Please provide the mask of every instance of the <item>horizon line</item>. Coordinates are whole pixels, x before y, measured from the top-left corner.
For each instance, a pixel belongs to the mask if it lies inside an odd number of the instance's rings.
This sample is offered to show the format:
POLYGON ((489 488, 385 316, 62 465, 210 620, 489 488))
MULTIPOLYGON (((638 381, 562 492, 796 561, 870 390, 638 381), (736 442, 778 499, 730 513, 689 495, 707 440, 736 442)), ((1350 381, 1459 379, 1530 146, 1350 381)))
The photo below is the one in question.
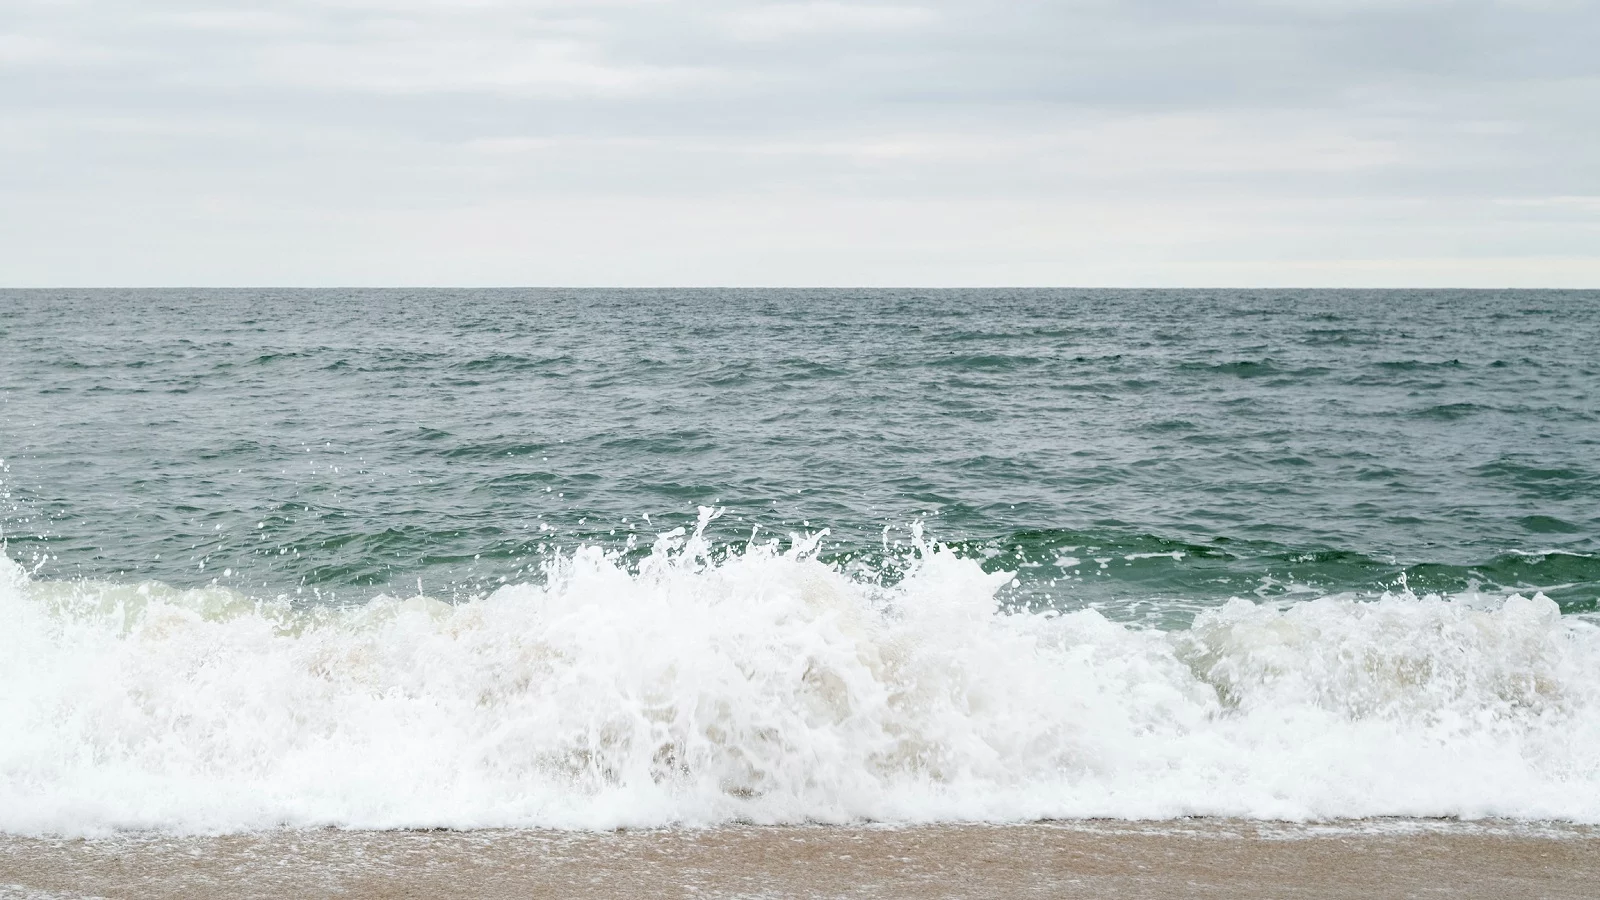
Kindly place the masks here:
POLYGON ((554 291, 658 291, 671 290, 694 291, 959 291, 982 290, 1081 291, 1187 291, 1210 290, 1235 291, 1512 291, 1587 292, 1600 290, 1600 285, 1587 287, 1506 285, 1501 286, 1399 285, 1363 286, 1305 285, 1081 285, 853 285, 847 284, 825 285, 562 285, 516 284, 473 285, 469 284, 393 285, 369 284, 155 284, 125 285, 100 284, 96 285, 0 285, 0 292, 47 291, 265 290, 298 291, 333 290, 376 291, 416 290, 421 291, 479 290, 502 291, 527 290, 554 291))

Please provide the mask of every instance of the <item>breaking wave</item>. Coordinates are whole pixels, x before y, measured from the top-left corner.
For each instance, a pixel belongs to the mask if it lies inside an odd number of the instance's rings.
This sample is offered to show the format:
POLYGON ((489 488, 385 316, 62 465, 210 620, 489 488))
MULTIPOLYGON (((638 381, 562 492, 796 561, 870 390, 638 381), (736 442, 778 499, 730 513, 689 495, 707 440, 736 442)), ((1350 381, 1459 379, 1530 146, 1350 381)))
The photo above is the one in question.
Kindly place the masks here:
POLYGON ((459 604, 386 596, 343 610, 252 599, 224 588, 34 580, 5 557, 0 568, 0 831, 86 835, 124 829, 219 833, 276 826, 601 828, 720 823, 1003 821, 1085 817, 1154 818, 1200 815, 1295 819, 1397 815, 1600 820, 1600 627, 1535 594, 1476 604, 1406 592, 1264 605, 1235 599, 1175 632, 1126 626, 1088 610, 1064 614, 1001 609, 995 592, 1012 577, 927 543, 905 577, 887 585, 820 562, 808 542, 714 553, 701 534, 712 514, 703 510, 700 530, 663 534, 642 563, 587 546, 550 562, 542 579, 459 604))

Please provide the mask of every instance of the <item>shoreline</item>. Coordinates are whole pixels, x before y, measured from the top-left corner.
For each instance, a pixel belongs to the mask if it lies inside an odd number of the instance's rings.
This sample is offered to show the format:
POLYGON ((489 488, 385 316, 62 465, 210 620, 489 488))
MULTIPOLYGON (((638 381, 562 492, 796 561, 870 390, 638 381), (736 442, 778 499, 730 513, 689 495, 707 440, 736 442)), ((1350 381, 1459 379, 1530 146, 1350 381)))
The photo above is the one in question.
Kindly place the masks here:
POLYGON ((1600 827, 1553 822, 1374 819, 1307 824, 1221 819, 1181 819, 1149 822, 1094 820, 1002 825, 834 826, 732 826, 590 833, 539 830, 409 831, 282 830, 218 836, 176 836, 136 832, 102 839, 0 836, 0 898, 230 898, 339 897, 379 900, 432 897, 804 897, 808 898, 1319 897, 1424 896, 1531 898, 1591 897, 1600 881, 1600 827))

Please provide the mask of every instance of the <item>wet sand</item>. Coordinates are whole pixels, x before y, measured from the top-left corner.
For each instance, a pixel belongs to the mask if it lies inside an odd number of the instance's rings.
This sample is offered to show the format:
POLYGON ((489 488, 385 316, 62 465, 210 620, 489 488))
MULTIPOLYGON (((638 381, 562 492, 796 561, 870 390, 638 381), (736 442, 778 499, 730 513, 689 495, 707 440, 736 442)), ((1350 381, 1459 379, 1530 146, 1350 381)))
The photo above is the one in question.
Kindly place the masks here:
POLYGON ((1600 829, 1579 826, 1389 820, 1313 826, 1210 820, 1155 823, 1080 822, 1005 826, 847 827, 744 827, 581 834, 541 831, 388 831, 290 830, 215 837, 123 836, 97 840, 0 837, 0 898, 385 898, 540 898, 705 897, 796 898, 1381 897, 1590 898, 1600 895, 1600 829))

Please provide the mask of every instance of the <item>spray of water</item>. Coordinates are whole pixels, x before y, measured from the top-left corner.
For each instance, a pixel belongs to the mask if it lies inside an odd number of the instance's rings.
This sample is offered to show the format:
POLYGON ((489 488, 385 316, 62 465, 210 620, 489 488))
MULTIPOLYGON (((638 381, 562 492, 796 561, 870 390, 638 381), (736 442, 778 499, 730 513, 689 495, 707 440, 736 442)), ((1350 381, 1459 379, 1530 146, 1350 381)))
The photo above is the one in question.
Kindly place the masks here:
POLYGON ((1294 819, 1388 815, 1600 819, 1600 628, 1566 617, 1546 598, 1513 596, 1487 608, 1403 591, 1367 601, 1330 597, 1280 607, 1236 600, 1174 633, 1124 626, 1088 610, 1064 615, 999 609, 994 593, 1010 579, 921 540, 907 574, 890 585, 817 562, 815 540, 713 553, 702 534, 713 513, 703 510, 698 530, 665 533, 637 566, 590 546, 555 558, 538 578, 462 604, 382 595, 359 607, 333 610, 254 600, 226 589, 37 580, 0 556, 0 831, 88 834, 120 829, 215 832, 288 825, 600 828, 725 822, 1002 821, 1095 816, 1146 818, 1202 814, 1294 819))

